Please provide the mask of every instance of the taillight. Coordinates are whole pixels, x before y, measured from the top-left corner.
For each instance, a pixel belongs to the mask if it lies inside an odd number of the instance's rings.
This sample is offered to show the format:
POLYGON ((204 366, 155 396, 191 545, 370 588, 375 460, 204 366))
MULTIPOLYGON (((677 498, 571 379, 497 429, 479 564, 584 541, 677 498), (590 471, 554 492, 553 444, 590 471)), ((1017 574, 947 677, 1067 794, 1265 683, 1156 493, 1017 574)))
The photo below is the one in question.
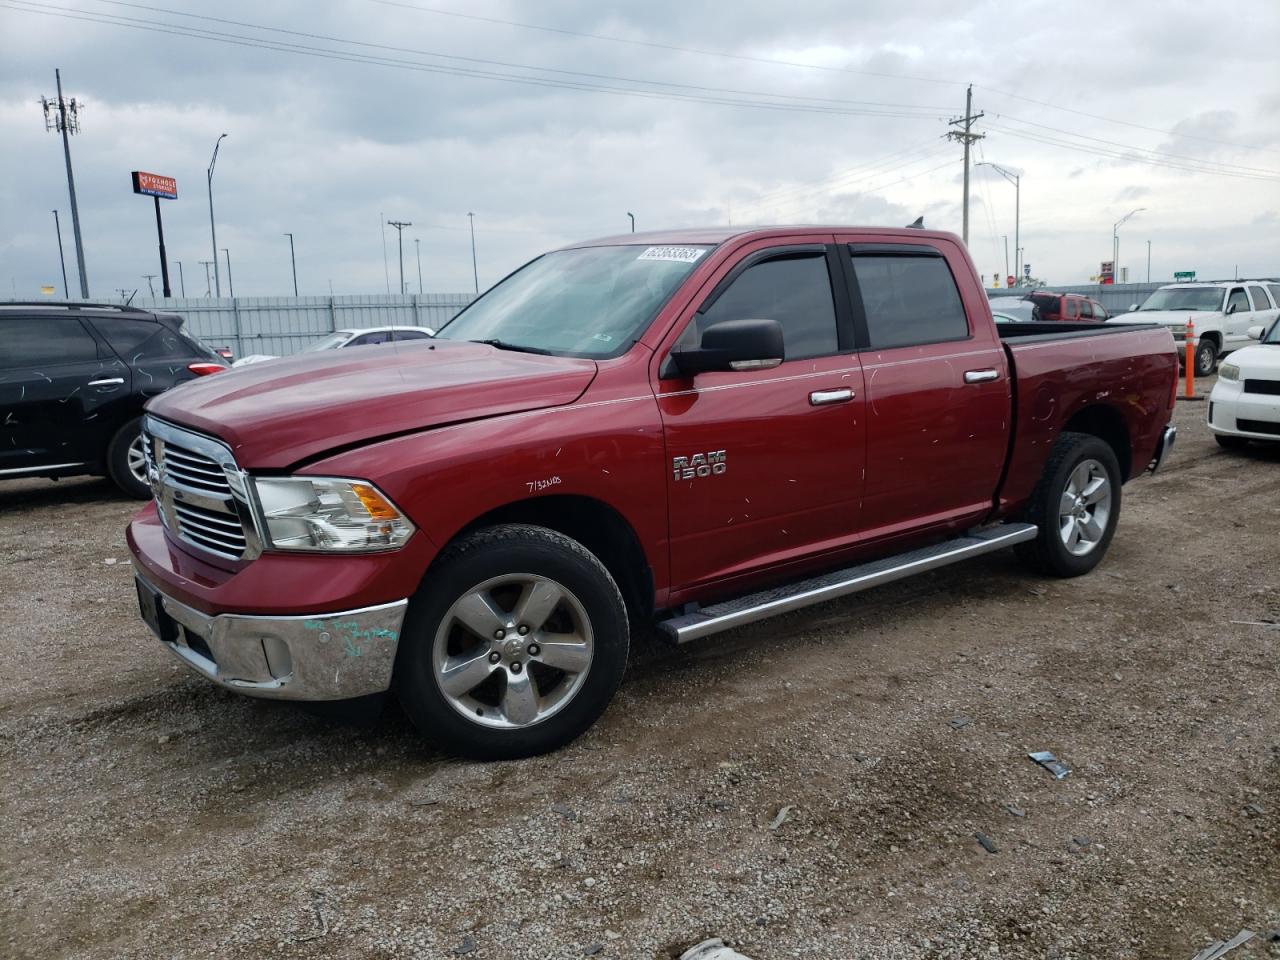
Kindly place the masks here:
POLYGON ((224 365, 207 362, 193 362, 187 365, 187 369, 197 376, 204 376, 221 372, 227 369, 224 365))

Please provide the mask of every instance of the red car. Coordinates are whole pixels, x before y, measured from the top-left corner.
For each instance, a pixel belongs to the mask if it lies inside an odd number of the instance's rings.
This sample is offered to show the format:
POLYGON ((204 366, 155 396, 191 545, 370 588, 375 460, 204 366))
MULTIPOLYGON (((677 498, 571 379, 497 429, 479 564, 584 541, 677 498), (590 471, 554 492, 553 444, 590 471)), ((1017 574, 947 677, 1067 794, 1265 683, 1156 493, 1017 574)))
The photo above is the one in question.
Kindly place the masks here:
POLYGON ((1061 294, 1045 291, 1037 291, 1027 295, 1026 299, 1030 300, 1038 307, 1041 319, 1047 321, 1106 321, 1110 316, 1103 306, 1095 300, 1078 294, 1061 294))
POLYGON ((128 527, 142 616, 171 652, 212 681, 250 696, 332 701, 395 692, 420 730, 460 754, 491 759, 554 750, 582 732, 604 711, 624 675, 631 623, 651 621, 678 643, 1010 546, 1035 570, 1060 577, 1087 573, 1103 558, 1117 525, 1122 484, 1159 465, 1170 448, 1177 364, 1169 331, 1149 326, 996 325, 970 258, 955 235, 911 229, 811 227, 632 234, 570 246, 534 259, 476 300, 430 340, 291 358, 202 380, 151 401, 145 446, 155 499, 128 527))

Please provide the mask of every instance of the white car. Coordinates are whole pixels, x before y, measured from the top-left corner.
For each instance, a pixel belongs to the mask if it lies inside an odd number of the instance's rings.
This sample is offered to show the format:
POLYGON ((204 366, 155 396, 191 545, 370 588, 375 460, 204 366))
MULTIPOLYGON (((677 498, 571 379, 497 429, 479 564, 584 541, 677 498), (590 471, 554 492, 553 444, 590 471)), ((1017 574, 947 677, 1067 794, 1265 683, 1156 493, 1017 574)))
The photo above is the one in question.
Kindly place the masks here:
MULTIPOLYGON (((434 330, 427 327, 411 326, 383 326, 367 328, 350 328, 337 330, 301 352, 312 352, 389 342, 398 342, 431 338, 434 334, 434 330)), ((252 354, 235 361, 231 366, 238 367, 278 358, 274 355, 252 354)))
POLYGON ((1158 323, 1170 329, 1176 342, 1185 343, 1185 330, 1188 319, 1194 322, 1196 376, 1211 375, 1217 359, 1251 343, 1246 332, 1253 326, 1269 327, 1276 318, 1280 301, 1280 280, 1236 280, 1166 285, 1155 291, 1140 307, 1131 306, 1129 313, 1111 318, 1110 323, 1158 323))
POLYGON ((1280 443, 1280 322, 1273 322, 1268 329, 1257 325, 1247 332, 1252 339, 1262 341, 1237 351, 1219 367, 1218 380, 1211 393, 1208 411, 1208 424, 1220 446, 1231 449, 1245 446, 1252 440, 1280 443))

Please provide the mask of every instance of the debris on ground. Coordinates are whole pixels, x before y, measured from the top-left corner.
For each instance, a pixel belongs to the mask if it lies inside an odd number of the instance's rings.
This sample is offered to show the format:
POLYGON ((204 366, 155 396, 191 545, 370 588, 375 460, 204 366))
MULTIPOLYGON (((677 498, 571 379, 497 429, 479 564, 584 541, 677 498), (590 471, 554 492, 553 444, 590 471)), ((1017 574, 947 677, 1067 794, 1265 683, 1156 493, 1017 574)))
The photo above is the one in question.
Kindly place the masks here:
POLYGON ((1255 802, 1251 802, 1244 807, 1247 816, 1252 817, 1261 816, 1265 814, 1265 809, 1259 804, 1255 802))
POLYGON ((1056 779, 1062 779, 1070 773, 1070 767, 1064 762, 1056 758, 1052 752, 1046 751, 1028 753, 1029 758, 1053 774, 1056 779))
POLYGON ((951 719, 949 723, 952 728, 959 730, 972 724, 972 719, 966 716, 958 716, 951 719))
POLYGON ((1082 835, 1072 837, 1072 842, 1082 848, 1088 848, 1092 842, 1090 837, 1082 835))
POLYGON ((793 809, 792 805, 786 805, 780 809, 768 827, 772 831, 778 830, 780 826, 788 820, 793 809))
POLYGON ((437 805, 439 802, 439 798, 419 798, 410 801, 411 806, 418 807, 437 805))
POLYGON ((567 821, 574 822, 578 821, 578 814, 564 803, 556 803, 551 806, 552 812, 557 814, 567 821))
POLYGON ((980 832, 976 832, 974 836, 978 843, 990 854, 994 854, 998 853, 998 848, 993 839, 984 833, 980 832))
POLYGON ((1216 941, 1198 952, 1191 960, 1216 960, 1224 955, 1229 951, 1245 943, 1256 935, 1253 931, 1242 930, 1229 941, 1216 941))
POLYGON ((1256 626, 1271 630, 1280 630, 1280 622, 1271 620, 1255 621, 1231 620, 1230 623, 1236 625, 1241 625, 1256 626))
POLYGON ((1026 814, 1025 809, 1009 804, 1005 804, 1004 808, 1012 815, 1019 818, 1024 818, 1026 814))
POLYGON ((594 943, 584 948, 583 953, 586 956, 594 956, 604 951, 604 945, 601 943, 594 943))
POLYGON ((460 956, 469 954, 475 952, 478 948, 478 944, 470 935, 466 935, 458 946, 452 949, 450 953, 455 956, 460 956))
POLYGON ((751 960, 751 959, 726 946, 721 938, 710 938, 688 949, 680 956, 679 960, 751 960))

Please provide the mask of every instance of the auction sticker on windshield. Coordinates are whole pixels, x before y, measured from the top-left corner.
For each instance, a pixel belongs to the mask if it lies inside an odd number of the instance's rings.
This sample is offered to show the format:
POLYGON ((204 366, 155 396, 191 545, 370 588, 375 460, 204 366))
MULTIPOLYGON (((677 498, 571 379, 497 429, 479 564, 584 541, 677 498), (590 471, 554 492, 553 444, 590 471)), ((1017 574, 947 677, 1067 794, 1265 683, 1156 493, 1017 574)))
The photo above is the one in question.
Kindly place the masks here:
POLYGON ((706 252, 706 248, 673 246, 651 246, 638 256, 636 260, 663 261, 691 263, 695 262, 706 252))

